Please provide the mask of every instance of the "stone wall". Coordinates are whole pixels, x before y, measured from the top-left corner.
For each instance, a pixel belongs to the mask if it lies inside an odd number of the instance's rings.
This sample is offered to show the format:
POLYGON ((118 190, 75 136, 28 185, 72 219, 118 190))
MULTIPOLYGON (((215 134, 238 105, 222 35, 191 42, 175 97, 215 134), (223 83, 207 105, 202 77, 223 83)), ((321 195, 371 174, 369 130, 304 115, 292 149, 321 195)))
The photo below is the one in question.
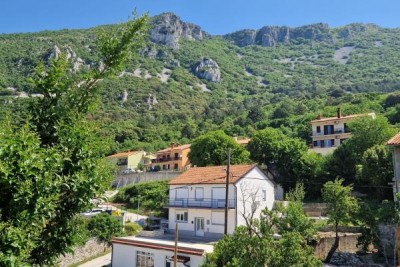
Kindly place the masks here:
POLYGON ((62 267, 66 267, 78 262, 82 261, 86 259, 97 255, 104 252, 111 247, 107 244, 107 243, 99 241, 95 239, 90 239, 84 246, 76 248, 73 253, 69 253, 64 256, 60 257, 60 261, 59 266, 62 267))
MULTIPOLYGON (((322 232, 318 234, 320 239, 318 244, 315 249, 315 253, 319 259, 325 259, 335 240, 335 232, 322 232)), ((337 250, 339 252, 345 252, 354 253, 358 251, 357 244, 357 239, 362 233, 339 233, 339 246, 337 250)))

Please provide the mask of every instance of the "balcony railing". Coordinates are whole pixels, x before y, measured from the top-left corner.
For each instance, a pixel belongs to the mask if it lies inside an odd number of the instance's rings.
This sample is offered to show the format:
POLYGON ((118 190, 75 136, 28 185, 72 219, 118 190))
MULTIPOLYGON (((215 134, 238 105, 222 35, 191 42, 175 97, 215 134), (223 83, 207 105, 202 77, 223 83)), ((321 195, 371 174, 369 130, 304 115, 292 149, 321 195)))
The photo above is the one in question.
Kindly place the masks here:
MULTIPOLYGON (((184 198, 182 199, 169 199, 168 207, 191 207, 220 209, 221 208, 225 208, 225 199, 198 199, 184 198)), ((233 209, 231 208, 235 208, 235 200, 233 199, 228 199, 228 208, 233 209)))

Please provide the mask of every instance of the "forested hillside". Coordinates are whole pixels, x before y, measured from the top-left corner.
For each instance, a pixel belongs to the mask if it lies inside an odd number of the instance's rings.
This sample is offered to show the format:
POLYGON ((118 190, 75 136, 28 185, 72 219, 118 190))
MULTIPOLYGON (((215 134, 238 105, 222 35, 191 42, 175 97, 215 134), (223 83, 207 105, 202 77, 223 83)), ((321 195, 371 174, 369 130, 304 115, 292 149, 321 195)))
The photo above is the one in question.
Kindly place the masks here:
MULTIPOLYGON (((400 88, 400 29, 386 29, 375 25, 353 24, 333 29, 324 23, 295 28, 268 26, 258 30, 243 30, 223 36, 211 36, 195 25, 183 22, 175 14, 167 13, 153 18, 147 48, 141 51, 139 56, 113 78, 104 80, 98 84, 101 94, 97 104, 99 108, 89 117, 101 126, 100 134, 109 140, 111 145, 110 153, 118 150, 137 149, 155 150, 174 142, 185 143, 210 130, 223 129, 228 135, 251 136, 255 130, 269 126, 281 128, 286 134, 308 140, 310 132, 309 121, 321 112, 325 116, 334 115, 337 107, 341 105, 344 115, 348 114, 373 111, 387 116, 392 124, 400 122, 400 98, 392 94, 400 88)), ((25 93, 34 94, 27 79, 42 60, 45 64, 64 51, 70 59, 72 72, 82 72, 101 67, 96 47, 96 34, 104 27, 116 27, 109 25, 92 29, 51 31, 42 32, 0 35, 0 115, 4 116, 9 112, 17 119, 24 111, 24 106, 28 100, 25 93)))

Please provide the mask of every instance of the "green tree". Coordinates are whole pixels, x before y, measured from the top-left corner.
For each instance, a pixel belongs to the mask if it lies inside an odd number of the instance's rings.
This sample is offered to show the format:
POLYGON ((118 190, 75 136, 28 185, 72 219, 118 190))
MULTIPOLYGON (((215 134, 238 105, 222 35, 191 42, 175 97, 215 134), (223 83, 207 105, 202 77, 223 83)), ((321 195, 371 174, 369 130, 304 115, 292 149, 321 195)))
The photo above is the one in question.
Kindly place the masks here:
MULTIPOLYGON (((284 224, 280 219, 282 212, 287 216, 291 217, 290 221, 294 220, 296 225, 304 225, 301 221, 306 217, 303 211, 301 217, 297 211, 293 214, 293 209, 287 209, 282 206, 272 211, 264 210, 260 218, 252 221, 250 225, 237 227, 232 235, 227 235, 215 245, 214 252, 208 255, 208 260, 202 267, 234 266, 241 267, 266 266, 276 267, 285 266, 307 266, 314 267, 322 265, 320 261, 315 257, 313 249, 308 243, 302 232, 295 228, 280 227, 284 224)), ((305 232, 311 232, 306 229, 305 232)), ((313 226, 309 225, 313 230, 313 226)))
POLYGON ((244 147, 240 145, 231 137, 227 135, 222 131, 213 131, 200 136, 193 141, 191 145, 191 150, 189 154, 189 158, 192 165, 202 166, 219 165, 223 165, 227 163, 227 157, 228 149, 231 149, 231 164, 239 164, 249 162, 249 153, 244 147))
POLYGON ((338 149, 335 150, 332 157, 330 158, 329 169, 332 178, 340 177, 344 178, 346 184, 354 183, 355 188, 363 192, 363 188, 358 188, 358 185, 364 185, 356 180, 357 172, 357 165, 361 164, 364 153, 369 149, 376 145, 383 145, 394 135, 396 131, 388 122, 386 118, 378 116, 374 119, 369 116, 364 116, 349 123, 349 128, 352 133, 352 137, 341 145, 338 149))
POLYGON ((298 174, 297 170, 301 167, 301 159, 308 149, 305 143, 299 139, 295 138, 291 138, 282 133, 279 129, 267 128, 266 129, 258 131, 254 134, 251 141, 248 146, 248 150, 250 151, 250 158, 255 161, 261 164, 266 164, 270 170, 277 170, 279 175, 276 180, 286 189, 294 186, 298 179, 298 174))
POLYGON ((374 195, 374 198, 379 199, 388 199, 392 200, 393 196, 392 187, 387 185, 392 181, 394 175, 393 170, 393 165, 392 156, 389 150, 386 145, 375 145, 364 152, 357 170, 357 175, 358 183, 363 185, 369 187, 367 191, 370 195, 374 195))
POLYGON ((10 119, 3 121, 0 127, 0 222, 0 266, 22 266, 27 264, 40 265, 50 264, 61 254, 69 251, 76 240, 75 236, 80 233, 75 226, 75 216, 89 207, 92 199, 98 197, 109 184, 113 171, 104 159, 104 149, 100 140, 94 133, 94 124, 86 119, 97 93, 95 86, 99 80, 115 73, 141 46, 147 31, 147 15, 121 25, 119 29, 111 28, 100 33, 98 48, 101 52, 102 68, 88 70, 84 73, 74 73, 70 71, 70 65, 65 54, 50 62, 49 66, 41 64, 32 80, 34 90, 41 93, 43 97, 32 99, 29 108, 30 117, 26 118, 21 126, 17 123, 13 124, 10 119))
POLYGON ((328 222, 333 223, 335 231, 335 241, 325 260, 328 264, 339 245, 339 225, 349 223, 355 220, 358 211, 360 206, 356 197, 352 196, 352 186, 342 186, 343 180, 341 179, 337 179, 334 181, 330 181, 324 184, 322 191, 323 200, 327 205, 327 214, 329 218, 328 222))

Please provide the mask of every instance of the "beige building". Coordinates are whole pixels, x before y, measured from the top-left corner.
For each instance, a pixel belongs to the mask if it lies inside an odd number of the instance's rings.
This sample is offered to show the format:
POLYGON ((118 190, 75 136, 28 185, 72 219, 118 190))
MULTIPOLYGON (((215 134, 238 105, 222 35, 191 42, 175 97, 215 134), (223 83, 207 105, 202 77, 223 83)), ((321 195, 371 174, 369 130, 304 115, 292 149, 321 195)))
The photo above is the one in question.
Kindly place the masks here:
POLYGON ((340 108, 338 108, 336 117, 323 118, 321 113, 316 120, 311 121, 312 131, 312 146, 314 151, 318 153, 325 154, 331 152, 339 146, 346 140, 351 136, 347 123, 352 120, 364 116, 370 116, 375 119, 375 113, 361 114, 357 114, 345 116, 342 116, 340 108))
POLYGON ((152 159, 152 163, 147 167, 147 170, 152 171, 152 170, 179 171, 184 171, 190 167, 190 162, 188 156, 190 149, 190 144, 181 145, 171 144, 171 147, 161 150, 156 153, 156 158, 152 159))
POLYGON ((123 174, 131 173, 136 171, 141 167, 145 166, 145 165, 150 163, 151 158, 152 158, 150 154, 149 155, 144 151, 130 151, 126 152, 123 152, 111 155, 106 158, 112 161, 117 165, 118 169, 118 173, 123 174))

